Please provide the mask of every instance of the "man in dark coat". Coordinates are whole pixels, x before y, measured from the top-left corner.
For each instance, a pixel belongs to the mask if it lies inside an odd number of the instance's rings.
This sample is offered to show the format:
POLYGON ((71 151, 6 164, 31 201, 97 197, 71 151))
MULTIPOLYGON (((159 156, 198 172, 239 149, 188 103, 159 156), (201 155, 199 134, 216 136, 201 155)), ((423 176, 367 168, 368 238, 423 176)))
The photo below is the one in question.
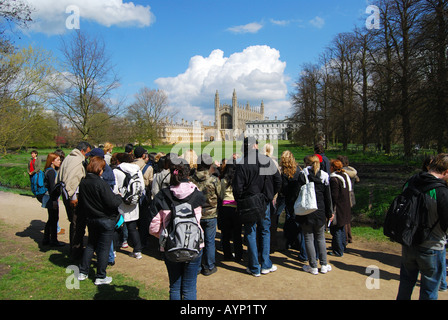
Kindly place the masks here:
POLYGON ((258 141, 252 138, 245 138, 243 146, 243 156, 237 164, 233 184, 233 193, 237 204, 240 199, 258 194, 262 194, 266 205, 266 211, 264 219, 251 223, 244 224, 244 229, 248 244, 249 260, 249 265, 246 271, 255 276, 260 276, 260 274, 266 274, 276 271, 277 267, 273 265, 270 259, 270 227, 271 223, 270 218, 270 204, 273 200, 275 195, 280 191, 282 182, 281 176, 275 163, 268 157, 258 152, 258 141), (257 234, 257 226, 261 231, 261 238, 259 243, 261 243, 261 260, 258 259, 257 234))

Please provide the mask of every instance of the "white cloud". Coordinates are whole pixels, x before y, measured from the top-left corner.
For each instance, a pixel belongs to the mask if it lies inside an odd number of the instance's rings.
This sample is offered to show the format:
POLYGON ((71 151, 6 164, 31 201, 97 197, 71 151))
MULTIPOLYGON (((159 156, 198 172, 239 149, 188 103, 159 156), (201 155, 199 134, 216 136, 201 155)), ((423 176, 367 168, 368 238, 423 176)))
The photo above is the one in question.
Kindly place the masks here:
POLYGON ((257 22, 253 22, 245 25, 231 27, 227 29, 227 30, 231 32, 240 34, 247 33, 256 33, 261 29, 263 28, 263 25, 257 22))
POLYGON ((323 28, 325 24, 325 20, 322 18, 318 16, 316 16, 316 17, 311 20, 310 19, 310 24, 315 27, 319 29, 323 28))
POLYGON ((122 0, 32 0, 26 0, 35 10, 32 15, 33 21, 30 27, 32 32, 40 32, 48 34, 62 34, 67 30, 66 26, 66 22, 70 17, 72 12, 66 13, 68 7, 73 6, 79 9, 80 19, 82 29, 82 20, 92 21, 104 26, 109 27, 115 25, 120 26, 147 27, 155 20, 149 6, 136 5, 132 2, 125 2, 122 0))
POLYGON ((170 104, 180 111, 178 118, 193 120, 214 121, 214 99, 216 90, 219 90, 221 102, 230 104, 234 88, 237 93, 239 104, 244 105, 248 102, 253 106, 259 107, 264 100, 266 116, 287 115, 290 110, 280 110, 289 103, 288 99, 287 78, 285 74, 286 63, 280 60, 280 52, 268 46, 252 46, 225 58, 223 50, 215 49, 208 57, 196 56, 191 59, 187 70, 175 77, 167 78, 160 78, 155 81, 159 88, 167 93, 170 104))
POLYGON ((275 25, 281 26, 285 26, 290 24, 291 20, 280 20, 270 19, 270 22, 275 25))

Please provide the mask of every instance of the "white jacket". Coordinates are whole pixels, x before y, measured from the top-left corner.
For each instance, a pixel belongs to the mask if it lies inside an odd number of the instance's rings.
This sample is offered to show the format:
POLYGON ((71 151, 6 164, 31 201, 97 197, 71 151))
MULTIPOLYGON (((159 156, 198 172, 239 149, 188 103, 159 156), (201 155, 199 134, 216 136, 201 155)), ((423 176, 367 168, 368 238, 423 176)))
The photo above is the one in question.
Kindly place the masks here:
MULTIPOLYGON (((123 203, 118 207, 119 213, 123 215, 125 222, 135 221, 139 219, 139 204, 133 205, 127 205, 123 203)), ((121 163, 118 167, 122 169, 123 171, 133 175, 136 173, 138 173, 141 184, 144 188, 144 182, 142 173, 138 165, 131 163, 121 163)), ((116 182, 114 189, 114 194, 121 194, 120 191, 122 189, 124 180, 126 176, 124 173, 117 169, 113 170, 115 176, 116 182)))

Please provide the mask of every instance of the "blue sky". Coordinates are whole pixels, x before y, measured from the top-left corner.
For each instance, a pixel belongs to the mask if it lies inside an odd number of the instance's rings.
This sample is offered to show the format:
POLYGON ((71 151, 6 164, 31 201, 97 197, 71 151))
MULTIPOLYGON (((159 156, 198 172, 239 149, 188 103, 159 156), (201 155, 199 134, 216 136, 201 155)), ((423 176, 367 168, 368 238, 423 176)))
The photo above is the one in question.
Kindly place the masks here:
POLYGON ((35 22, 15 44, 22 45, 32 44, 51 51, 59 58, 60 36, 66 36, 73 32, 65 27, 66 21, 70 14, 65 11, 70 4, 80 9, 80 29, 103 38, 121 79, 121 87, 116 94, 127 97, 127 102, 132 103, 134 94, 142 87, 164 90, 168 95, 170 105, 178 111, 178 119, 214 121, 213 99, 215 91, 219 90, 222 102, 230 103, 233 89, 237 91, 240 104, 258 106, 264 100, 267 116, 282 118, 290 114, 289 94, 293 91, 293 83, 297 79, 303 64, 316 62, 318 57, 338 33, 352 31, 356 25, 362 27, 368 16, 365 12, 368 5, 366 0, 318 0, 312 1, 294 0, 122 0, 28 0, 36 9, 34 16, 35 22))

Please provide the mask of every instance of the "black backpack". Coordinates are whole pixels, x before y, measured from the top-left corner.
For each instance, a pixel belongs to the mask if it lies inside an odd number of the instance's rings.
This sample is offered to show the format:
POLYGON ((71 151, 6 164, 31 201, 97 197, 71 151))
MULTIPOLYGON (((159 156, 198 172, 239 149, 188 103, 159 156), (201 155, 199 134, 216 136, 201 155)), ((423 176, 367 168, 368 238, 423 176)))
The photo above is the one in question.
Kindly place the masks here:
POLYGON ((441 183, 435 183, 422 190, 414 186, 411 180, 401 194, 395 198, 389 208, 385 218, 384 227, 384 234, 392 240, 406 246, 414 246, 423 243, 427 238, 439 221, 439 218, 431 227, 429 224, 429 213, 437 210, 437 201, 428 194, 431 190, 444 185, 441 183))

